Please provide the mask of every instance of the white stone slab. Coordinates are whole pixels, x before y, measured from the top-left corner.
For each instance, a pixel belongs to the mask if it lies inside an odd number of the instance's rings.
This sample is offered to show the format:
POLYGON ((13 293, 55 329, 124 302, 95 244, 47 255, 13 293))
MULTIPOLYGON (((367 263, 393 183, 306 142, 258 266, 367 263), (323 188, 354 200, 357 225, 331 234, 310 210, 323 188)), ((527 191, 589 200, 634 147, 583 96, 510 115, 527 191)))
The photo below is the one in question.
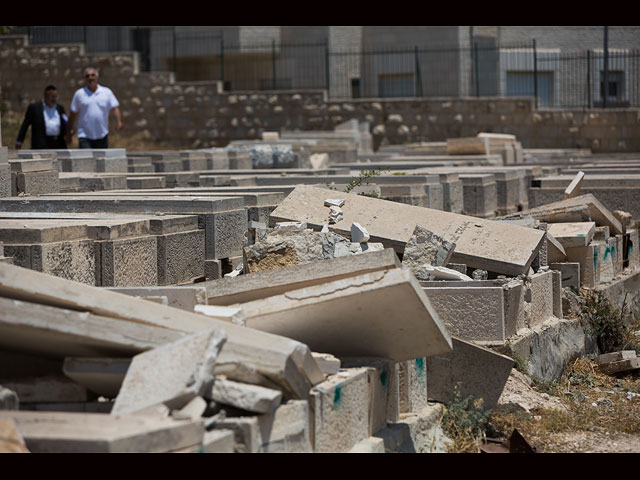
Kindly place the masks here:
POLYGON ((592 240, 594 236, 596 228, 595 222, 574 222, 572 223, 554 223, 548 224, 547 231, 549 233, 565 248, 586 247, 592 240))
POLYGON ((257 413, 266 413, 273 412, 280 405, 282 398, 282 394, 280 391, 263 387, 236 382, 227 379, 223 376, 217 376, 214 381, 213 386, 208 396, 216 402, 257 413))

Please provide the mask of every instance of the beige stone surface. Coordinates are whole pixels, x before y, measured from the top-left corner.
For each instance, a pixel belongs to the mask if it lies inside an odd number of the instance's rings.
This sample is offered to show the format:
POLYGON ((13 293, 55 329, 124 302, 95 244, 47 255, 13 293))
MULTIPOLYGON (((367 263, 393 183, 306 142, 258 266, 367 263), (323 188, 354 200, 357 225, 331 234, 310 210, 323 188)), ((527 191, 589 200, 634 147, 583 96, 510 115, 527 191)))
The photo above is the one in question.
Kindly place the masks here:
POLYGON ((343 221, 332 228, 337 232, 346 234, 351 224, 356 221, 365 227, 371 236, 371 241, 384 243, 385 247, 390 246, 401 252, 417 225, 421 225, 438 235, 456 244, 451 263, 464 263, 470 266, 509 275, 526 273, 543 241, 544 232, 528 228, 431 209, 407 205, 351 194, 335 192, 313 186, 299 186, 272 212, 271 221, 302 221, 319 229, 325 223, 326 209, 323 203, 328 194, 345 200, 343 221))
MULTIPOLYGON (((594 237, 596 226, 595 222, 576 222, 574 223, 552 223, 548 225, 547 232, 553 236, 564 248, 577 247, 586 247, 594 237)), ((558 261, 554 259, 553 262, 558 261)))

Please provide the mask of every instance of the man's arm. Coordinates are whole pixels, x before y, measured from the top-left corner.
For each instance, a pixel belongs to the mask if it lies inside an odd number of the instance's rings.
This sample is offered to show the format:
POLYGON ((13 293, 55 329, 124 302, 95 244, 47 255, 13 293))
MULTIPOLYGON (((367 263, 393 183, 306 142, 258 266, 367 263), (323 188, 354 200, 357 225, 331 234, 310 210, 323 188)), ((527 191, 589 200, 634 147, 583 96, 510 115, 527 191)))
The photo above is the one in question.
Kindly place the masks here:
POLYGON ((33 117, 33 109, 30 104, 25 114, 25 117, 19 131, 15 145, 16 150, 20 150, 29 127, 32 123, 33 117))
POLYGON ((116 130, 119 131, 121 130, 123 126, 121 117, 121 113, 119 107, 117 106, 112 109, 113 114, 114 113, 116 120, 116 130))
POLYGON ((75 132, 75 122, 77 117, 77 113, 70 110, 69 115, 69 119, 66 133, 65 138, 67 145, 71 145, 71 142, 72 136, 75 132))

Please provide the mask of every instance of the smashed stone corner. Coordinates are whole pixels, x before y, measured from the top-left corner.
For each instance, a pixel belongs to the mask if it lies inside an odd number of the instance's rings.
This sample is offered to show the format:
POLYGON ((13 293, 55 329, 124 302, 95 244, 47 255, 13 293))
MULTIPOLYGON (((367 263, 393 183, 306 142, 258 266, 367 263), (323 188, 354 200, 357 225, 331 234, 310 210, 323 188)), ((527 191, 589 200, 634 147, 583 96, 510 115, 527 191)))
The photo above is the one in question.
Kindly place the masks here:
MULTIPOLYGON (((368 126, 354 120, 328 132, 267 132, 260 141, 235 142, 227 148, 155 152, 129 152, 124 149, 0 151, 0 296, 0 452, 289 452, 445 452, 448 440, 440 424, 444 406, 457 394, 482 398, 485 408, 496 408, 518 355, 527 364, 531 375, 546 380, 559 376, 572 356, 601 354, 575 316, 580 310, 580 288, 600 290, 615 304, 636 304, 640 261, 638 236, 635 173, 622 173, 635 165, 630 158, 624 167, 584 151, 524 150, 512 135, 486 134, 449 141, 392 146, 371 152, 368 126), (371 176, 357 186, 354 177, 373 166, 394 171, 371 176)), ((599 370, 610 373, 640 369, 634 351, 597 356, 599 370)))

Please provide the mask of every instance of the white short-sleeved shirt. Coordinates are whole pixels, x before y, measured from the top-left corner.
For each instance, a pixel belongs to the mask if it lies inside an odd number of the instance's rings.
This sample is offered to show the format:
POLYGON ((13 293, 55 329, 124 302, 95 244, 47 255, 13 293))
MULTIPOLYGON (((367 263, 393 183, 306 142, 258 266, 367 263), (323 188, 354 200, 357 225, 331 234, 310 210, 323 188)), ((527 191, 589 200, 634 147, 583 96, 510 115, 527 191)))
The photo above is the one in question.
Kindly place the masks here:
POLYGON ((108 120, 109 112, 114 108, 119 106, 119 103, 112 91, 108 88, 98 84, 96 91, 92 93, 86 86, 76 91, 73 97, 70 107, 71 111, 78 114, 78 123, 77 134, 78 138, 87 138, 93 140, 104 138, 109 133, 108 126, 108 120))

